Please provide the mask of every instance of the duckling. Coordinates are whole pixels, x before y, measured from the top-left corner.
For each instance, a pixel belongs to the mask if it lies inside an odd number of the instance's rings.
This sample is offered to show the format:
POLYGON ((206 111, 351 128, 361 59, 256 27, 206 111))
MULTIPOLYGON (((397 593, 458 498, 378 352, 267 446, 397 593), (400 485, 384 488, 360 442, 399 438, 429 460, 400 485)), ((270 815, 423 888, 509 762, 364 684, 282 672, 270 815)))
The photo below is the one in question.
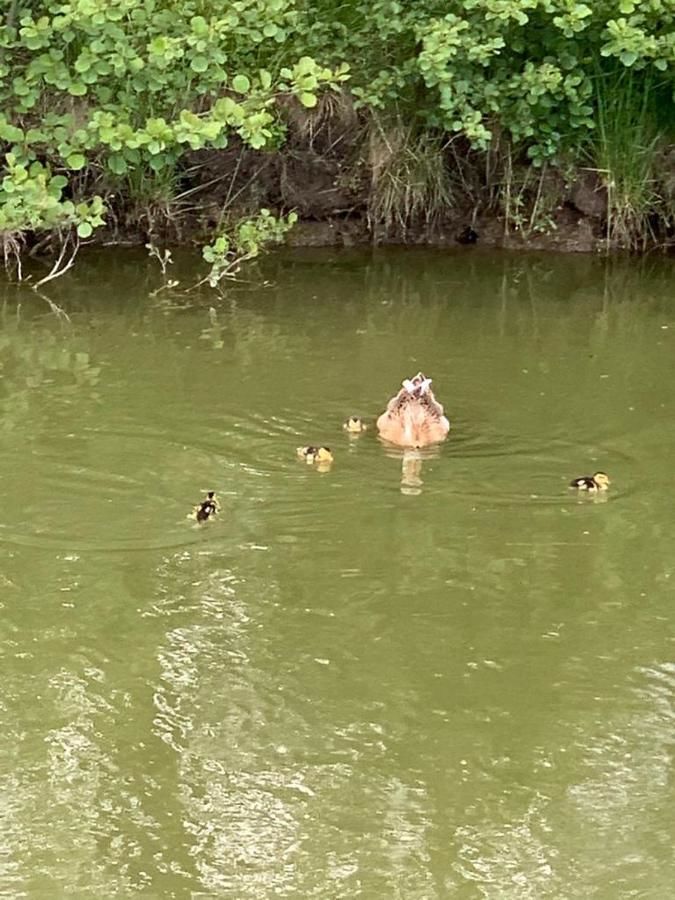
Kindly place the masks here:
POLYGON ((363 432, 367 429, 367 425, 363 422, 361 418, 357 416, 350 416, 343 424, 343 429, 351 434, 358 434, 363 432))
POLYGON ((195 507, 194 512, 195 517, 198 522, 202 523, 208 520, 211 516, 216 514, 219 510, 220 506, 215 496, 215 491, 208 491, 204 500, 199 505, 195 507))
POLYGON ((573 479, 570 483, 569 487, 582 491, 593 492, 606 491, 611 482, 608 476, 603 472, 597 472, 590 476, 583 476, 573 479))
POLYGON ((318 447, 312 446, 298 447, 296 453, 300 458, 304 458, 308 464, 319 463, 333 463, 333 456, 330 448, 324 446, 318 447))
POLYGON ((475 244, 478 240, 479 235, 471 226, 467 226, 456 238, 457 242, 464 245, 475 244))

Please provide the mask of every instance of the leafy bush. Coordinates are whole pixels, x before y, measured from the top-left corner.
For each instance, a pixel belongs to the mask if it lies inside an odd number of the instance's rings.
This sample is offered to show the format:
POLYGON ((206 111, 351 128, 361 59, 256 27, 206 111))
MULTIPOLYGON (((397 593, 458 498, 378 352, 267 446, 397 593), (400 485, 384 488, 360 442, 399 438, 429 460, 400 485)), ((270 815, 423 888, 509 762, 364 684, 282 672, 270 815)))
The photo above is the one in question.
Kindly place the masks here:
MULTIPOLYGON (((298 17, 292 0, 242 0, 226 5, 200 0, 52 0, 39 4, 25 0, 14 0, 0 36, 0 148, 4 148, 7 175, 0 201, 0 210, 4 209, 20 178, 22 202, 0 212, 0 230, 50 229, 73 214, 68 197, 93 178, 122 179, 131 172, 170 172, 187 149, 224 148, 233 133, 254 149, 282 141, 283 129, 274 107, 277 94, 293 94, 306 108, 314 105, 323 86, 335 87, 348 76, 346 66, 330 71, 305 55, 294 56, 288 39, 298 17), (78 171, 89 177, 74 178, 78 171)), ((87 216, 88 225, 100 224, 95 217, 87 216)), ((88 226, 78 222, 82 237, 88 226)))
MULTIPOLYGON (((252 149, 278 148, 284 141, 285 129, 278 98, 291 95, 310 111, 322 90, 334 90, 347 81, 362 114, 405 123, 413 145, 431 150, 439 138, 462 138, 475 149, 486 150, 499 138, 536 166, 562 159, 579 160, 604 142, 594 140, 613 89, 622 90, 622 72, 631 72, 631 104, 638 98, 642 120, 656 123, 654 135, 672 134, 675 49, 675 7, 670 0, 417 0, 232 0, 6 0, 7 11, 0 25, 0 158, 5 160, 0 206, 0 234, 74 225, 83 237, 104 220, 99 197, 112 188, 126 195, 138 183, 151 184, 153 173, 169 184, 188 151, 225 148, 234 135, 252 149)), ((436 172, 427 195, 435 199, 448 193, 436 172)), ((417 171, 403 155, 400 171, 417 171)))

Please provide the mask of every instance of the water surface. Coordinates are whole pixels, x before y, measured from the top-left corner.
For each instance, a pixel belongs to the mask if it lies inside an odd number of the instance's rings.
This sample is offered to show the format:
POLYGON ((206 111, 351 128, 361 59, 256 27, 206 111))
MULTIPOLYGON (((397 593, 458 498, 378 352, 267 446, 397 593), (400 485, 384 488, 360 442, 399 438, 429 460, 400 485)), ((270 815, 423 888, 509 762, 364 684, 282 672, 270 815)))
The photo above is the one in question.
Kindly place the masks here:
MULTIPOLYGON (((0 852, 1 896, 398 898, 402 900, 669 897, 675 882, 673 777, 675 664, 672 618, 675 403, 675 322, 672 261, 400 250, 381 252, 298 251, 270 257, 255 278, 227 296, 157 293, 159 273, 135 251, 92 253, 48 294, 71 315, 67 323, 30 291, 0 286, 0 673, 2 829, 0 852), (411 481, 400 455, 381 446, 372 430, 352 440, 339 427, 349 413, 373 420, 402 380, 421 368, 430 376, 454 428, 439 452, 425 454, 411 481), (570 495, 566 482, 599 467, 610 474, 613 489, 603 499, 570 495), (295 447, 306 442, 331 445, 336 463, 323 475, 294 458, 295 447), (207 488, 217 489, 224 511, 202 529, 185 516, 207 488)), ((186 258, 172 275, 186 284, 194 275, 186 258)))

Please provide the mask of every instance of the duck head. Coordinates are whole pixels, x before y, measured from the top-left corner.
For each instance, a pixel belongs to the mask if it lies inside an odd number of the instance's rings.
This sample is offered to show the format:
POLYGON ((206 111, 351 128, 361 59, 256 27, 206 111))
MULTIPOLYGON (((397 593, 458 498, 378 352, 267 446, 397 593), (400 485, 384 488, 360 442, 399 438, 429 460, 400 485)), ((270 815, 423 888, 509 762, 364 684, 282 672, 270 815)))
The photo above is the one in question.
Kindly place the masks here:
POLYGON ((443 407, 436 399, 431 388, 431 379, 426 377, 421 371, 412 378, 403 380, 401 389, 389 402, 385 411, 377 420, 377 426, 380 436, 389 443, 406 448, 419 448, 438 443, 446 438, 450 428, 449 420, 444 416, 443 407))

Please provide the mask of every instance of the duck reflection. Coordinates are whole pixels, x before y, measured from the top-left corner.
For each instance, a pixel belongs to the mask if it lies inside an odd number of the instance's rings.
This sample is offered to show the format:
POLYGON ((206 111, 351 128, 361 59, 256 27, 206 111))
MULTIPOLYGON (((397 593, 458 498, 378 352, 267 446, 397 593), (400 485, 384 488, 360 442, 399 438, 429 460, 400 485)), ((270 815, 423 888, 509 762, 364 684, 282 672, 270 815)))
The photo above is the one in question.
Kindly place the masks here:
POLYGON ((431 459, 437 459, 440 455, 439 447, 430 447, 423 449, 399 449, 388 445, 385 449, 387 457, 401 460, 401 472, 400 485, 401 493, 409 495, 419 495, 422 491, 424 482, 422 477, 424 462, 431 459))

